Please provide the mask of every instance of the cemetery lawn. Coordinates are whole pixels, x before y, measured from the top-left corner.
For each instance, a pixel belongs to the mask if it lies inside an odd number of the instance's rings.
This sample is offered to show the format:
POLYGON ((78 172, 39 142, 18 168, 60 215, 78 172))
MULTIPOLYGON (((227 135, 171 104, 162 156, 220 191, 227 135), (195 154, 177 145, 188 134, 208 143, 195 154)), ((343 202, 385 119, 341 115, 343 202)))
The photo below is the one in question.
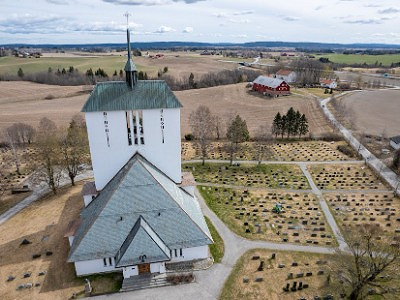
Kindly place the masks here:
POLYGON ((393 192, 373 193, 375 192, 363 193, 347 193, 343 191, 340 193, 326 193, 324 196, 338 225, 342 231, 351 229, 357 231, 358 228, 367 225, 371 225, 379 227, 383 230, 384 236, 381 237, 383 241, 390 244, 400 241, 400 199, 394 197, 393 192))
POLYGON ((224 255, 224 242, 223 240, 214 226, 211 221, 208 217, 204 216, 206 222, 211 234, 214 243, 209 246, 210 250, 211 253, 215 263, 220 263, 224 255))
POLYGON ((188 171, 192 172, 197 183, 205 183, 229 185, 252 187, 258 187, 278 189, 301 189, 305 190, 310 188, 307 180, 298 166, 292 165, 267 165, 263 164, 259 165, 242 164, 239 166, 232 166, 227 163, 220 164, 214 163, 210 163, 203 165, 200 163, 191 163, 182 165, 184 171, 188 171))
MULTIPOLYGON (((78 184, 74 187, 68 187, 61 189, 57 195, 48 195, 33 203, 22 211, 0 226, 0 282, 1 300, 16 299, 69 299, 73 293, 80 294, 84 291, 85 279, 76 277, 73 263, 67 263, 67 258, 70 247, 68 241, 64 236, 69 222, 78 217, 83 204, 81 193, 82 184, 78 184), (40 286, 16 291, 17 286, 26 283, 40 284, 40 286), (23 274, 27 272, 33 272, 29 278, 23 278, 23 274), (25 238, 32 244, 20 245, 25 238), (15 276, 14 280, 10 282, 5 281, 10 276, 15 276), (41 254, 39 258, 33 259, 34 254, 41 254), (42 271, 47 273, 42 276, 37 275, 42 271), (50 250, 51 256, 47 254, 50 250)), ((103 276, 93 277, 92 285, 95 293, 102 293, 116 291, 116 286, 120 280, 115 276, 105 275, 103 276)))
POLYGON ((287 242, 306 245, 334 246, 338 245, 320 207, 318 201, 314 195, 306 193, 301 193, 271 192, 259 190, 255 191, 248 191, 241 189, 232 189, 228 188, 199 186, 198 189, 209 207, 233 232, 247 239, 254 240, 263 240, 286 243, 287 242), (279 202, 283 207, 283 211, 279 214, 272 212, 273 207, 279 202))
POLYGON ((309 166, 309 169, 314 181, 319 189, 326 190, 374 190, 381 189, 387 190, 387 186, 378 178, 368 166, 357 164, 350 164, 346 165, 315 165, 309 166))
MULTIPOLYGON (((345 141, 332 142, 320 141, 313 141, 283 140, 279 138, 272 144, 268 144, 257 142, 248 142, 240 144, 239 149, 234 156, 234 160, 259 160, 298 161, 344 161, 356 158, 355 154, 349 156, 336 149, 340 145, 348 145, 345 141)), ((227 142, 221 141, 211 143, 207 149, 207 159, 229 160, 230 156, 227 150, 227 142)), ((182 160, 201 159, 201 152, 199 146, 193 142, 182 142, 182 160)))
POLYGON ((273 251, 265 249, 252 249, 247 252, 238 260, 226 281, 219 297, 220 300, 243 299, 267 299, 271 300, 290 299, 299 299, 303 297, 307 299, 314 299, 314 295, 322 297, 332 292, 325 291, 326 284, 329 271, 329 255, 317 254, 298 252, 273 251), (296 281, 298 287, 300 280, 303 285, 308 283, 308 288, 297 291, 284 292, 283 289, 288 283, 291 288, 296 281), (264 261, 264 268, 261 272, 257 270, 260 264, 260 261, 264 261), (262 278, 262 282, 255 282, 256 278, 262 278), (272 260, 272 253, 276 253, 276 258, 272 260), (288 279, 290 273, 293 273, 293 279, 288 279), (248 279, 247 283, 242 282, 244 278, 248 279), (323 271, 323 275, 318 275, 319 271, 323 271), (291 266, 296 262, 299 266, 291 266), (298 274, 303 277, 296 278, 298 274), (311 272, 313 274, 306 274, 311 272))

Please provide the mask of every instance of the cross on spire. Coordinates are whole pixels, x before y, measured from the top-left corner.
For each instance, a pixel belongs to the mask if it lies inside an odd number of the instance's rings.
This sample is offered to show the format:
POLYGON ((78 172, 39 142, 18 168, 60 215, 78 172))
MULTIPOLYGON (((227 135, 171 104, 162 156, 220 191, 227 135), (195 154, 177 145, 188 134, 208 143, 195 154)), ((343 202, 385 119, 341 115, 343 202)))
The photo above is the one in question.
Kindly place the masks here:
POLYGON ((129 18, 131 15, 127 10, 124 14, 124 15, 126 18, 127 30, 129 27, 129 18))

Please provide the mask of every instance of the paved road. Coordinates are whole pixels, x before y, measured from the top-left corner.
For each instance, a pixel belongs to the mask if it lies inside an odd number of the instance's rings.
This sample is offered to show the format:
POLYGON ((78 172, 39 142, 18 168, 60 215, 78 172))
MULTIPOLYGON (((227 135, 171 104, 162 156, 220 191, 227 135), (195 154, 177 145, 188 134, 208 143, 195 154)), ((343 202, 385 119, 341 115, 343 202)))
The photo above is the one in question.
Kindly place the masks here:
MULTIPOLYGON (((43 183, 32 187, 33 193, 5 212, 0 215, 0 225, 8 220, 23 209, 30 205, 33 202, 41 198, 45 195, 51 192, 46 184, 43 183)), ((76 176, 76 181, 86 180, 93 177, 93 171, 88 170, 76 176)), ((65 177, 61 179, 60 186, 64 186, 70 184, 70 179, 65 177)))
MULTIPOLYGON (((371 166, 381 177, 385 179, 394 190, 397 190, 397 193, 400 193, 400 177, 398 176, 383 163, 367 149, 354 137, 350 131, 337 121, 333 113, 329 109, 327 105, 332 98, 327 98, 320 102, 321 107, 325 114, 333 125, 338 129, 353 148, 357 150, 360 149, 359 153, 360 153, 369 166, 371 166)), ((349 93, 344 93, 341 95, 345 95, 349 93)))
MULTIPOLYGON (((346 160, 340 161, 335 160, 331 161, 275 161, 277 160, 272 161, 262 160, 261 162, 256 160, 234 160, 233 163, 246 164, 257 164, 262 163, 260 164, 282 165, 296 165, 300 166, 301 164, 314 165, 318 165, 331 164, 335 165, 344 164, 361 164, 366 163, 362 160, 350 160, 344 161, 346 160)), ((228 163, 231 161, 227 160, 210 160, 206 159, 205 162, 208 163, 228 163)), ((196 160, 188 160, 182 161, 182 164, 198 163, 202 163, 202 160, 196 160)))

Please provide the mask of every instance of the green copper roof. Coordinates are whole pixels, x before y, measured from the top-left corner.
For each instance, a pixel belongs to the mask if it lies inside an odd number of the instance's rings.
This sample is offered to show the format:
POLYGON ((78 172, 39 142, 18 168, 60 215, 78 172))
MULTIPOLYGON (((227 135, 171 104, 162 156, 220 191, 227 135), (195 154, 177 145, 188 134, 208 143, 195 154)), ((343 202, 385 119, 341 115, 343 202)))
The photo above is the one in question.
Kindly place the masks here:
POLYGON ((74 237, 68 261, 72 262, 90 260, 117 256, 119 264, 123 265, 148 247, 151 251, 144 253, 149 259, 154 260, 165 257, 161 252, 168 254, 168 249, 191 248, 211 244, 212 239, 197 201, 185 191, 177 186, 173 181, 139 154, 137 152, 118 173, 110 181, 99 194, 81 213, 81 224, 74 237), (141 219, 144 219, 140 223, 136 223, 141 219))
POLYGON ((131 90, 125 81, 116 81, 97 83, 89 98, 82 109, 82 112, 124 111, 132 110, 155 109, 180 108, 182 105, 168 86, 164 80, 138 80, 131 90))

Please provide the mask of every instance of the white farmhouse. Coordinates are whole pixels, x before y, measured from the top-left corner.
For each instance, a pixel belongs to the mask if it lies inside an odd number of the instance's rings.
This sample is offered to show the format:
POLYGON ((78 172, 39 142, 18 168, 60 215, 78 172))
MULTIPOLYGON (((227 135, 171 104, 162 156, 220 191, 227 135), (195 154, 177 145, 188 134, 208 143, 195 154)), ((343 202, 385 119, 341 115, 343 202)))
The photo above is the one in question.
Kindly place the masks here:
POLYGON ((292 83, 296 82, 297 76, 295 72, 291 70, 281 69, 276 73, 275 77, 284 81, 288 83, 292 83))
POLYGON ((66 235, 71 246, 68 262, 74 262, 77 276, 106 272, 122 271, 125 278, 146 273, 165 273, 168 262, 190 261, 209 257, 208 245, 213 243, 198 202, 194 195, 194 180, 190 173, 181 174, 180 117, 181 104, 164 81, 156 80, 137 81, 137 70, 131 58, 129 31, 127 29, 128 45, 128 60, 125 67, 126 81, 98 83, 82 109, 85 114, 95 182, 84 184, 82 191, 85 205, 78 220, 71 222, 66 235))
POLYGON ((320 85, 322 88, 335 89, 337 88, 337 84, 336 80, 330 79, 321 79, 320 81, 320 85))

